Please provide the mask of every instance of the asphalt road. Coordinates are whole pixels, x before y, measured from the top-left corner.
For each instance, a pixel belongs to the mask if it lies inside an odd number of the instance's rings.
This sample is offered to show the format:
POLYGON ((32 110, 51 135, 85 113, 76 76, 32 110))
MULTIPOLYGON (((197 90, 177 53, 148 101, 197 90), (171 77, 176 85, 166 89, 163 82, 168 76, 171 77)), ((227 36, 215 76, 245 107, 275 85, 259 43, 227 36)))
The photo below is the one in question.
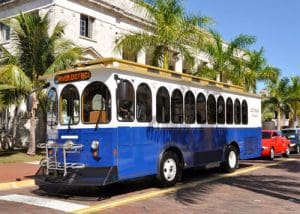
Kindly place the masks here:
POLYGON ((114 184, 103 188, 66 188, 56 187, 51 189, 50 193, 40 190, 36 187, 0 191, 0 213, 78 213, 176 213, 231 213, 296 213, 300 213, 300 156, 292 155, 290 159, 282 158, 278 158, 274 161, 262 160, 252 160, 242 161, 240 168, 233 174, 221 174, 218 169, 205 170, 201 169, 186 170, 182 181, 174 187, 162 189, 158 187, 153 178, 148 178, 114 184))

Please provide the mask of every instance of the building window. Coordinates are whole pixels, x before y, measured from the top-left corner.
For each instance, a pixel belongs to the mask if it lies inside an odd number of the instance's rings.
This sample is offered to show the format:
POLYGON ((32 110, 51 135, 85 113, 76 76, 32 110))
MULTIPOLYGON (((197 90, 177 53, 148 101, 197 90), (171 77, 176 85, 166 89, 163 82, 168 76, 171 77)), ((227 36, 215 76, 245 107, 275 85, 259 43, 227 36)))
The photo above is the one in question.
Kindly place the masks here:
POLYGON ((228 98, 226 102, 226 123, 229 124, 233 124, 233 102, 231 98, 228 98))
POLYGON ((82 96, 83 122, 86 123, 108 123, 111 119, 111 96, 109 90, 105 84, 101 82, 94 82, 90 84, 84 89, 82 96))
POLYGON ((165 87, 160 87, 157 93, 156 100, 156 119, 158 123, 169 123, 170 121, 170 97, 168 91, 165 87))
POLYGON ((246 101, 244 100, 243 99, 242 106, 242 124, 248 124, 248 106, 246 101))
POLYGON ((135 102, 134 89, 131 83, 127 80, 122 80, 118 83, 117 90, 117 110, 118 120, 124 122, 130 122, 134 121, 134 110, 135 102))
POLYGON ((1 27, 1 34, 2 42, 5 42, 10 40, 10 31, 11 33, 10 27, 6 25, 1 23, 0 25, 1 27))
POLYGON ((234 103, 234 120, 235 124, 240 124, 241 122, 241 109, 240 102, 237 98, 234 103))
POLYGON ((213 95, 209 95, 208 97, 207 104, 207 116, 208 124, 216 124, 216 101, 214 96, 213 95))
POLYGON ((94 18, 84 15, 81 14, 80 19, 80 35, 85 37, 92 38, 93 28, 94 18))
POLYGON ((223 97, 221 96, 219 96, 217 103, 217 122, 220 124, 224 124, 225 122, 225 102, 223 97))
POLYGON ((190 91, 188 91, 185 96, 185 123, 190 124, 194 123, 195 121, 195 98, 192 92, 190 91))
POLYGON ((152 118, 152 98, 151 91, 148 85, 144 83, 143 83, 138 86, 137 90, 136 99, 137 97, 136 115, 138 121, 141 122, 151 122, 152 118))
POLYGON ((171 114, 172 122, 175 123, 183 123, 183 97, 181 92, 179 91, 181 90, 176 89, 173 93, 171 99, 171 114))
POLYGON ((197 123, 200 124, 205 124, 206 122, 206 99, 203 93, 199 93, 197 97, 197 103, 196 107, 197 115, 197 123))

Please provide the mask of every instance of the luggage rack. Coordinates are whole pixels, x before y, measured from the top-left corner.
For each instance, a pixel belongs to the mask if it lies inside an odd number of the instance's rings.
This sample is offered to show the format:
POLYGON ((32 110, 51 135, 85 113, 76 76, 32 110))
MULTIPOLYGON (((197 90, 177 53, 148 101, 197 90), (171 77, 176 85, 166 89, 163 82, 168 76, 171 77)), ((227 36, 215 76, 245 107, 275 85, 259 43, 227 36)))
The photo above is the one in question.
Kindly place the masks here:
POLYGON ((41 166, 43 166, 47 168, 46 174, 49 175, 49 171, 52 170, 58 170, 63 171, 64 178, 67 174, 67 170, 70 169, 81 169, 86 167, 85 164, 81 163, 67 163, 66 158, 67 154, 74 153, 79 153, 83 150, 83 145, 81 144, 67 144, 69 145, 63 144, 53 144, 51 145, 45 144, 46 152, 46 160, 45 160, 41 162, 41 166), (63 159, 62 163, 58 161, 58 150, 62 150, 63 159), (49 151, 49 149, 53 149, 53 155, 50 156, 49 151))

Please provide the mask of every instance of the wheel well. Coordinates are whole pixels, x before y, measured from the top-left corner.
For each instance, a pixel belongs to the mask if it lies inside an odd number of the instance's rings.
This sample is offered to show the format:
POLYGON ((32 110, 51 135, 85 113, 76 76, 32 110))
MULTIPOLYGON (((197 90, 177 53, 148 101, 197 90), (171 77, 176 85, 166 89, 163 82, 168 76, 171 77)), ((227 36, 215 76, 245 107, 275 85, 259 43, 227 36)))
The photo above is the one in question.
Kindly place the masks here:
MULTIPOLYGON (((233 146, 237 149, 238 155, 240 155, 240 149, 238 144, 236 144, 238 143, 234 141, 232 142, 227 146, 233 146)), ((227 148, 228 148, 229 147, 227 147, 227 148)))
POLYGON ((176 153, 178 157, 181 165, 182 165, 182 168, 184 168, 184 159, 181 151, 176 147, 170 147, 163 152, 165 153, 170 151, 175 153, 175 155, 176 153))

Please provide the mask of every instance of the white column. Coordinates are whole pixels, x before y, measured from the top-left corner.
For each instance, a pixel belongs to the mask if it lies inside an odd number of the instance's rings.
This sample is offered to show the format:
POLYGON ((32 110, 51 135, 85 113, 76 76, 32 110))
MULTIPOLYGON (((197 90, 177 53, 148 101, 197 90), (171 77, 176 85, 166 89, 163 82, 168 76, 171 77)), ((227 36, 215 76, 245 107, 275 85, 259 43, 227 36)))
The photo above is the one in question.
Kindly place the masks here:
POLYGON ((183 57, 180 55, 178 55, 178 59, 175 63, 175 71, 181 73, 182 73, 183 69, 183 57))
POLYGON ((137 63, 144 64, 146 64, 146 54, 145 50, 142 50, 138 52, 137 57, 137 63))

